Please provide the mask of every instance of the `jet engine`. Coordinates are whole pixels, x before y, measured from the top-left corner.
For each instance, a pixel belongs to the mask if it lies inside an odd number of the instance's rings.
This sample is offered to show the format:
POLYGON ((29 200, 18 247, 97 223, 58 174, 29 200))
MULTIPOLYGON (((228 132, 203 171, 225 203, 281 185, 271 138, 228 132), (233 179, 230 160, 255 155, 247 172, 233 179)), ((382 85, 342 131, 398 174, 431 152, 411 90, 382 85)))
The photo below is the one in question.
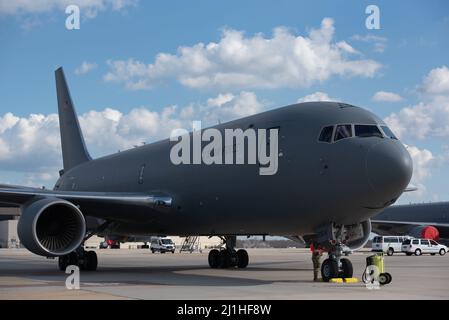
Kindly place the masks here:
POLYGON ((412 229, 409 233, 410 236, 417 238, 429 239, 437 241, 439 241, 440 237, 440 235, 439 231, 436 227, 428 225, 429 226, 417 226, 412 229))
POLYGON ((18 225, 18 235, 22 244, 30 251, 38 255, 52 257, 65 255, 75 250, 82 244, 86 231, 86 224, 85 219, 81 211, 74 205, 67 201, 55 198, 44 198, 27 204, 22 207, 22 213, 18 225))
POLYGON ((363 247, 368 241, 372 230, 371 226, 371 222, 369 219, 354 225, 345 226, 346 230, 346 245, 352 250, 357 250, 363 247))

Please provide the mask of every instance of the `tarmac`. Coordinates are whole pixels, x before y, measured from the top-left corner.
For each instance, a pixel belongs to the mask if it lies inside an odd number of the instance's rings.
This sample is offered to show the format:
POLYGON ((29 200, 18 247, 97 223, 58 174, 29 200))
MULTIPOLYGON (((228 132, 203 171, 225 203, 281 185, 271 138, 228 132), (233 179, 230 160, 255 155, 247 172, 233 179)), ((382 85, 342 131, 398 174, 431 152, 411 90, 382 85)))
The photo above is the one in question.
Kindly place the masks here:
MULTIPOLYGON (((400 254, 385 258, 386 271, 392 274, 393 279, 390 284, 375 288, 368 288, 363 282, 353 283, 325 283, 312 281, 312 265, 310 253, 307 249, 287 249, 248 249, 251 264, 245 269, 210 269, 207 262, 208 250, 201 253, 152 254, 148 249, 114 249, 97 250, 99 262, 98 270, 94 272, 80 271, 80 289, 70 290, 66 289, 66 278, 70 276, 58 270, 56 261, 36 256, 23 249, 0 249, 0 300, 21 299, 84 299, 91 300, 130 299, 173 299, 177 300, 218 299, 307 299, 311 300, 324 299, 361 299, 365 300, 390 299, 418 300, 425 299, 449 299, 449 256, 407 256, 400 254)), ((365 258, 372 253, 366 251, 355 253, 349 256, 354 265, 354 276, 360 279, 365 267, 365 258)))

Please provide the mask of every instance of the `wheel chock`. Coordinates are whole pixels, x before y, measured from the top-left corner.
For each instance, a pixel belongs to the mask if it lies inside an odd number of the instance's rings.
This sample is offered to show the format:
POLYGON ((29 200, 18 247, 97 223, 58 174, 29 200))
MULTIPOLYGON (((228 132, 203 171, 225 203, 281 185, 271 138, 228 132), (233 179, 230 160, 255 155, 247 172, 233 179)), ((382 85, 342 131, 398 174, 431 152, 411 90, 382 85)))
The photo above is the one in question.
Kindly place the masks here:
POLYGON ((333 278, 328 281, 331 283, 357 283, 359 282, 358 278, 333 278))

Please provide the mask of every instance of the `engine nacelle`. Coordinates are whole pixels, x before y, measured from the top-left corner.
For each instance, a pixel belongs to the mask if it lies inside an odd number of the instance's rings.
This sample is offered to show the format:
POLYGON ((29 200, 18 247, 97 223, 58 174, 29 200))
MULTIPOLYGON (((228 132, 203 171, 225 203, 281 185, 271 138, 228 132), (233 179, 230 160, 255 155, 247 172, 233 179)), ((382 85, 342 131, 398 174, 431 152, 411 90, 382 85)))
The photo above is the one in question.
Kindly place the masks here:
POLYGON ((347 231, 346 233, 347 239, 346 245, 352 250, 357 250, 361 248, 368 242, 372 229, 371 225, 371 221, 369 219, 358 224, 349 226, 345 226, 347 231))
POLYGON ((410 230, 409 235, 416 238, 429 239, 437 241, 439 241, 440 237, 439 231, 436 227, 432 226, 417 226, 410 230))
POLYGON ((55 198, 45 198, 29 203, 22 208, 22 213, 18 225, 18 235, 22 244, 30 251, 41 256, 53 257, 65 255, 75 250, 82 244, 86 231, 86 223, 82 212, 74 205, 67 201, 55 198))

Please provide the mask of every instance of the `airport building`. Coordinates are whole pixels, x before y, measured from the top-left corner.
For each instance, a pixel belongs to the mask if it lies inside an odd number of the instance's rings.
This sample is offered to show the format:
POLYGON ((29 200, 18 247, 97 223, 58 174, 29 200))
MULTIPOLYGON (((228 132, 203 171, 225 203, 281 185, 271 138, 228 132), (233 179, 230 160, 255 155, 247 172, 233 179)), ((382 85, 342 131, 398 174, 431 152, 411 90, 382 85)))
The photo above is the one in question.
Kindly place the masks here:
POLYGON ((20 246, 20 242, 19 238, 17 234, 17 228, 18 220, 13 218, 13 216, 17 215, 18 208, 0 208, 0 218, 9 219, 7 220, 0 220, 0 248, 16 248, 20 246))
MULTIPOLYGON (((195 237, 194 242, 192 247, 194 251, 200 251, 204 249, 214 248, 221 245, 221 238, 215 237, 210 238, 208 237, 195 237)), ((120 248, 125 249, 137 249, 146 244, 149 245, 149 243, 139 242, 125 242, 120 244, 120 248)), ((89 240, 86 241, 86 247, 91 248, 99 248, 100 244, 104 239, 96 236, 92 236, 89 240)), ((173 236, 169 236, 173 241, 175 245, 177 250, 181 249, 186 239, 185 237, 173 236)))

